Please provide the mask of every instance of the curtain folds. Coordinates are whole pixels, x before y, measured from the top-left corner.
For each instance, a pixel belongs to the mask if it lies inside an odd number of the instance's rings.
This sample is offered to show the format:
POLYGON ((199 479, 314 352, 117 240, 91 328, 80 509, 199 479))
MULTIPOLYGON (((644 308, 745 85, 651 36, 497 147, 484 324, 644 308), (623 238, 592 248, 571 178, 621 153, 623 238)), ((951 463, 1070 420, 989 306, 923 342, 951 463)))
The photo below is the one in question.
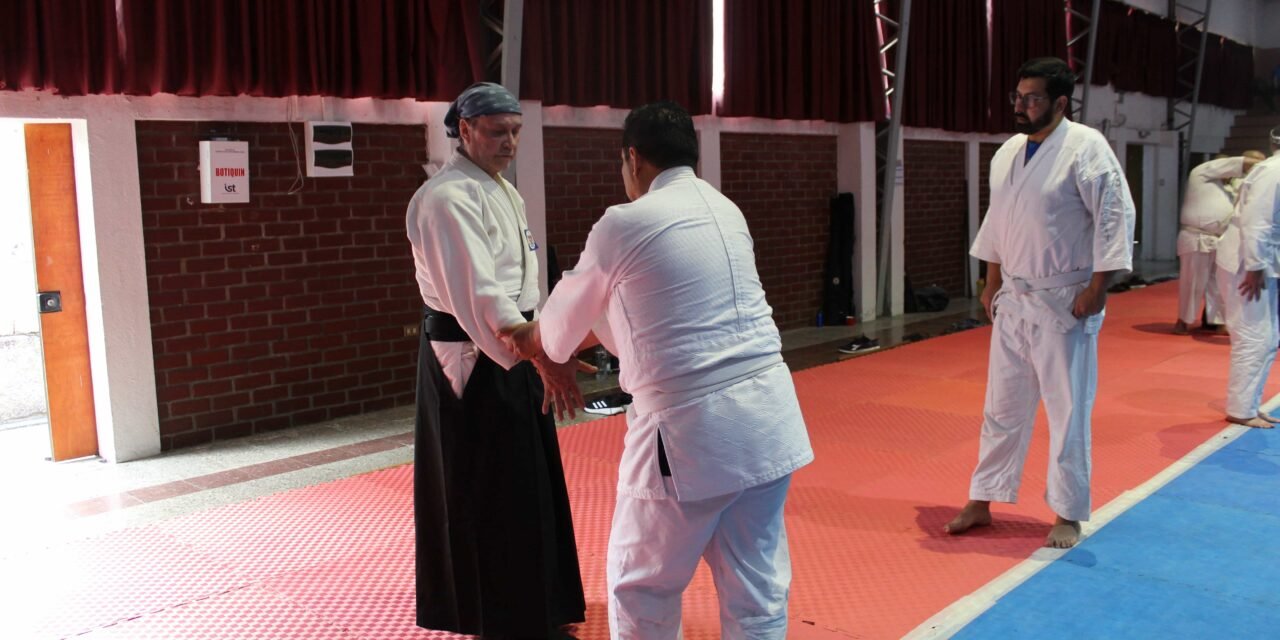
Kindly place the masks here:
POLYGON ((0 89, 17 90, 29 89, 52 90, 65 95, 79 95, 118 92, 119 72, 118 56, 119 48, 115 0, 11 0, 0 16, 0 89))
MULTIPOLYGON (((1205 51, 1199 98, 1199 102, 1232 109, 1248 109, 1252 102, 1253 64, 1254 60, 1252 48, 1229 39, 1210 33, 1205 44, 1205 51)), ((1188 29, 1181 34, 1190 46, 1197 46, 1200 32, 1188 29)), ((1184 77, 1189 86, 1194 80, 1194 66, 1189 64, 1184 77)), ((1186 51, 1182 55, 1190 56, 1192 52, 1186 51)))
POLYGON ((951 0, 945 3, 932 3, 925 0, 917 0, 912 7, 903 103, 902 123, 908 126, 929 127, 961 132, 983 131, 988 118, 989 98, 988 92, 989 76, 987 62, 988 38, 986 0, 951 0))
POLYGON ((657 100, 674 100, 695 115, 711 113, 712 51, 712 0, 682 0, 646 1, 622 0, 525 0, 520 91, 523 99, 541 100, 545 105, 606 106, 628 109, 657 100))
POLYGON ((170 93, 189 96, 259 96, 320 95, 340 97, 413 98, 425 100, 451 100, 465 87, 484 76, 484 49, 476 44, 482 34, 475 4, 466 0, 435 0, 425 3, 390 0, 298 0, 263 2, 253 0, 185 1, 121 0, 121 22, 128 37, 123 58, 124 75, 123 92, 134 94, 170 93))
POLYGON ((886 117, 880 77, 876 25, 871 2, 840 0, 725 0, 725 91, 721 115, 803 120, 816 119, 838 122, 879 121, 886 117))
POLYGON ((0 88, 50 90, 65 95, 170 93, 187 96, 269 96, 312 95, 450 100, 469 84, 483 78, 489 47, 485 46, 477 4, 469 0, 433 0, 427 3, 394 0, 15 0, 8 14, 0 18, 0 88))
POLYGON ((1176 25, 1174 21, 1139 10, 1116 0, 1104 0, 1101 6, 1091 84, 1098 85, 1112 84, 1118 91, 1139 92, 1158 97, 1174 97, 1177 93, 1176 78, 1178 55, 1176 25))
MULTIPOLYGON (((497 41, 483 25, 477 0, 10 0, 0 12, 0 90, 48 90, 64 95, 169 93, 187 96, 279 96, 302 95, 450 100, 471 83, 485 78, 497 41)), ((669 98, 698 114, 712 113, 712 0, 524 0, 521 96, 553 105, 630 107, 669 98)), ((842 122, 881 121, 887 116, 881 76, 878 31, 871 0, 725 0, 725 93, 719 115, 842 122)), ((1014 124, 1006 97, 1020 64, 1031 57, 1050 55, 1068 59, 1068 26, 1061 0, 915 0, 904 91, 903 123, 959 131, 1008 132, 1014 124)), ((1197 46, 1200 33, 1116 0, 1104 0, 1098 27, 1093 83, 1166 98, 1182 93, 1177 74, 1189 54, 1177 41, 1197 46)), ((1235 109, 1248 109, 1253 73, 1253 49, 1210 33, 1205 54, 1200 102, 1235 109)))
POLYGON ((1017 86, 1017 69, 1028 59, 1043 56, 1055 56, 1066 60, 1068 55, 1065 17, 1061 0, 991 0, 991 76, 988 101, 987 131, 995 133, 1012 132, 1014 127, 1013 108, 1008 102, 1007 94, 1017 86))

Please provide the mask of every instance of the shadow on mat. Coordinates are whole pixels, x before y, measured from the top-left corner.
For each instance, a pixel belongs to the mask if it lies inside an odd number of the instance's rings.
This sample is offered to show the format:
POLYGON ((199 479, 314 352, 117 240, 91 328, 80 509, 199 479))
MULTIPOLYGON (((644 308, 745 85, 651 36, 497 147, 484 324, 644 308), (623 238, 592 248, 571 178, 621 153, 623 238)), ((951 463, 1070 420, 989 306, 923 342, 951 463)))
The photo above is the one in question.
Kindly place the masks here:
POLYGON ((916 523, 926 537, 920 540, 920 546, 927 551, 949 554, 978 554, 1001 557, 1024 558, 1042 545, 1050 528, 1050 523, 1023 515, 1008 513, 999 504, 993 507, 993 525, 974 529, 961 535, 951 535, 943 531, 943 526, 958 514, 962 505, 948 506, 917 506, 916 523))

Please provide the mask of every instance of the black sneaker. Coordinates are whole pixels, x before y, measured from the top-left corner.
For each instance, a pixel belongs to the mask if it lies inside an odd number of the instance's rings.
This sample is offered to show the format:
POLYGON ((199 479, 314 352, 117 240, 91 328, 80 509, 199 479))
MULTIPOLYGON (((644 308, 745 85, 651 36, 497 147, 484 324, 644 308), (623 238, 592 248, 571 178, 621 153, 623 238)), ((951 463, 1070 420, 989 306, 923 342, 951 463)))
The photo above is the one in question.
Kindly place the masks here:
POLYGON ((863 336, 858 336, 849 343, 845 345, 838 347, 838 351, 842 353, 851 354, 867 352, 879 349, 880 346, 877 340, 863 336))
POLYGON ((620 392, 596 399, 586 403, 584 410, 588 413, 599 415, 614 415, 622 413, 626 410, 626 406, 632 402, 632 395, 620 392))

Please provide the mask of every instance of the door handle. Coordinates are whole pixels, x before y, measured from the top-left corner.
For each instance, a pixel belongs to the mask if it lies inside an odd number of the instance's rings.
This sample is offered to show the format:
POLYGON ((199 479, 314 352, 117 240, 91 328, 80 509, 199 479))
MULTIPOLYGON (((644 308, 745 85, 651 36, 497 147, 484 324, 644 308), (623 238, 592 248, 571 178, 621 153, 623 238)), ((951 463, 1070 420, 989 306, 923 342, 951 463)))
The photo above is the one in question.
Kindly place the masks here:
POLYGON ((61 295, 59 291, 53 291, 49 292, 38 292, 39 313, 43 314, 48 313, 54 313, 62 311, 61 295))

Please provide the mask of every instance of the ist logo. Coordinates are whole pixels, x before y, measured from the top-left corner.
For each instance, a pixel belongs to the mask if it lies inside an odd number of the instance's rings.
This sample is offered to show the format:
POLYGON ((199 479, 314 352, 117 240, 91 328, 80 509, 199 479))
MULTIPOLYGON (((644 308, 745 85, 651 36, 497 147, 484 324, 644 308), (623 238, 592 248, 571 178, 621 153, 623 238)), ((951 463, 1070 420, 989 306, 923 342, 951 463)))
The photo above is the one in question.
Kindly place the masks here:
POLYGON ((226 184, 222 186, 226 192, 231 193, 235 193, 237 192, 235 184, 226 184))

